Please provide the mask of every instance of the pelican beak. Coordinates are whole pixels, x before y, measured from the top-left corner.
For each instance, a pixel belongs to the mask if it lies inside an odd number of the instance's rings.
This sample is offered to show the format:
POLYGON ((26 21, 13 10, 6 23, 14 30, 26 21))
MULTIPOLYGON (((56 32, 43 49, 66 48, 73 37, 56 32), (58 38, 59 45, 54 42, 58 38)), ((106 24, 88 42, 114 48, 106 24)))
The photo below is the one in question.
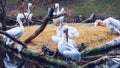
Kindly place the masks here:
POLYGON ((64 31, 64 32, 66 36, 66 40, 68 44, 68 29, 67 29, 65 30, 64 31))
POLYGON ((100 22, 98 22, 98 26, 105 26, 100 22))

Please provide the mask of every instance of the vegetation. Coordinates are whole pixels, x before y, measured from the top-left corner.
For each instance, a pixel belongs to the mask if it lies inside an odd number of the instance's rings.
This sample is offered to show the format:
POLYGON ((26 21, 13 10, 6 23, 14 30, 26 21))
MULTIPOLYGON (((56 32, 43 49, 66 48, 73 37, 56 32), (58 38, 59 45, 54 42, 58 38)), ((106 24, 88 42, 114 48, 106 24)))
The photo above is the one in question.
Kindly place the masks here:
MULTIPOLYGON (((47 8, 51 6, 53 4, 57 2, 61 3, 60 4, 60 6, 67 8, 65 9, 71 11, 72 16, 81 15, 89 16, 90 14, 95 13, 97 15, 105 17, 111 16, 117 18, 119 18, 120 14, 120 8, 119 10, 120 6, 119 8, 120 4, 120 1, 118 0, 67 0, 69 1, 63 0, 53 0, 55 1, 49 0, 45 1, 39 0, 30 0, 32 1, 36 2, 35 1, 39 4, 36 4, 36 6, 32 12, 33 12, 35 16, 40 15, 44 16, 47 12, 47 8)), ((22 3, 17 1, 21 1, 19 0, 8 0, 8 3, 11 5, 15 5, 20 6, 20 4, 18 3, 22 3)), ((19 9, 17 8, 19 7, 15 8, 15 6, 12 7, 15 9, 19 9)), ((29 0, 24 0, 27 1, 29 0)))
POLYGON ((84 0, 78 3, 74 6, 75 8, 75 10, 73 14, 74 15, 84 14, 84 15, 88 14, 88 15, 92 13, 93 13, 104 16, 105 17, 106 17, 110 16, 118 18, 120 15, 120 9, 119 8, 120 4, 119 0, 84 0))

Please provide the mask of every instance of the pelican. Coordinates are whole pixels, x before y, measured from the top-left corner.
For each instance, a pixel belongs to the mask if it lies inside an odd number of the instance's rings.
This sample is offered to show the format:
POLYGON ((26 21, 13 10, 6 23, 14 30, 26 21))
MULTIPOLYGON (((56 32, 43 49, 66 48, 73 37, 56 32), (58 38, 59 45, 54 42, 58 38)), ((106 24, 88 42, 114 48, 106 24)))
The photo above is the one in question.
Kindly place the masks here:
POLYGON ((68 33, 69 29, 66 27, 64 27, 63 30, 63 35, 61 39, 58 43, 58 51, 63 55, 70 59, 77 61, 79 61, 81 59, 79 51, 75 48, 72 44, 68 43, 68 33))
POLYGON ((33 23, 31 19, 32 19, 33 14, 31 13, 30 8, 32 7, 32 3, 28 3, 28 8, 26 13, 24 13, 26 17, 29 21, 33 23))
POLYGON ((94 26, 105 26, 109 29, 110 29, 112 33, 116 33, 120 34, 120 21, 111 17, 110 17, 106 19, 102 21, 103 20, 96 20, 94 24, 94 26))
MULTIPOLYGON (((63 7, 60 11, 59 7, 59 3, 57 3, 55 4, 56 12, 53 13, 53 15, 58 15, 66 11, 65 10, 63 7)), ((63 23, 64 19, 64 16, 61 16, 61 17, 54 19, 53 18, 53 23, 56 24, 59 22, 59 23, 63 23)))
MULTIPOLYGON (((21 17, 21 18, 25 18, 29 20, 29 21, 33 23, 32 19, 31 21, 33 15, 30 10, 31 6, 32 8, 32 3, 28 3, 27 12, 23 13, 25 14, 22 13, 18 13, 19 16, 16 17, 22 16, 21 17), (24 17, 24 15, 25 15, 25 16, 24 17)), ((19 18, 17 18, 17 19, 18 19, 19 18)))
POLYGON ((72 44, 73 47, 77 48, 76 43, 75 41, 70 38, 74 36, 77 37, 79 37, 79 34, 76 28, 68 26, 68 25, 61 26, 61 23, 57 29, 56 34, 57 32, 56 36, 52 36, 52 40, 56 43, 58 43, 64 35, 63 30, 64 28, 68 28, 69 29, 68 34, 68 43, 72 44))
MULTIPOLYGON (((6 32, 12 36, 18 39, 19 38, 23 35, 24 31, 24 27, 22 22, 21 19, 21 14, 18 14, 17 19, 17 23, 18 21, 19 26, 8 30, 6 32)), ((4 36, 5 42, 6 40, 6 45, 8 45, 10 41, 10 40, 11 39, 6 36, 4 36)))

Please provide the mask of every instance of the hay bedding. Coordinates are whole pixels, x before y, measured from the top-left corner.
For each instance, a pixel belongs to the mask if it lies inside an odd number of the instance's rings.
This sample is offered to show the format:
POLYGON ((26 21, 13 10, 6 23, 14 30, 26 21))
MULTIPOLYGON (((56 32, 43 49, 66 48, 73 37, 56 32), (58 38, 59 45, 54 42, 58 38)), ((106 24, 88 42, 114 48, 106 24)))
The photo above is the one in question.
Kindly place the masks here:
MULTIPOLYGON (((111 35, 107 33, 110 32, 108 31, 110 30, 104 27, 93 27, 93 25, 89 24, 79 24, 75 23, 77 24, 69 24, 69 25, 74 27, 77 28, 78 31, 80 35, 78 38, 71 38, 74 39, 76 42, 78 46, 80 43, 87 43, 88 45, 87 49, 88 48, 91 48, 102 45, 103 44, 117 37, 119 37, 114 34, 111 35)), ((57 35, 56 34, 56 30, 58 26, 52 25, 54 24, 49 24, 41 34, 36 37, 33 41, 28 44, 28 48, 35 51, 41 51, 42 44, 43 46, 44 44, 51 49, 54 50, 57 48, 57 44, 55 43, 51 40, 51 36, 57 35)), ((19 39, 22 41, 29 37, 39 26, 38 25, 34 25, 34 26, 25 27, 25 30, 24 35, 19 39)))

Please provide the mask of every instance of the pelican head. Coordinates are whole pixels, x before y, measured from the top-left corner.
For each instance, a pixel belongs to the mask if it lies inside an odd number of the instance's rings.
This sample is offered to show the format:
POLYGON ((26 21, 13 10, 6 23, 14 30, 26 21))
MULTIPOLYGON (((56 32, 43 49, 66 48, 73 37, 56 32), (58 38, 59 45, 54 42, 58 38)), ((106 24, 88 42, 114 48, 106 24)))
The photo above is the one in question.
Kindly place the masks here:
POLYGON ((29 9, 32 5, 32 3, 28 3, 28 4, 29 9))
POLYGON ((55 8, 59 8, 59 3, 55 3, 55 8))
POLYGON ((99 19, 95 21, 94 25, 95 27, 98 26, 103 26, 103 21, 99 19))
POLYGON ((68 29, 68 37, 71 37, 69 38, 74 37, 79 37, 79 34, 76 28, 68 26, 69 25, 65 25, 62 27, 62 31, 64 29, 68 29))

